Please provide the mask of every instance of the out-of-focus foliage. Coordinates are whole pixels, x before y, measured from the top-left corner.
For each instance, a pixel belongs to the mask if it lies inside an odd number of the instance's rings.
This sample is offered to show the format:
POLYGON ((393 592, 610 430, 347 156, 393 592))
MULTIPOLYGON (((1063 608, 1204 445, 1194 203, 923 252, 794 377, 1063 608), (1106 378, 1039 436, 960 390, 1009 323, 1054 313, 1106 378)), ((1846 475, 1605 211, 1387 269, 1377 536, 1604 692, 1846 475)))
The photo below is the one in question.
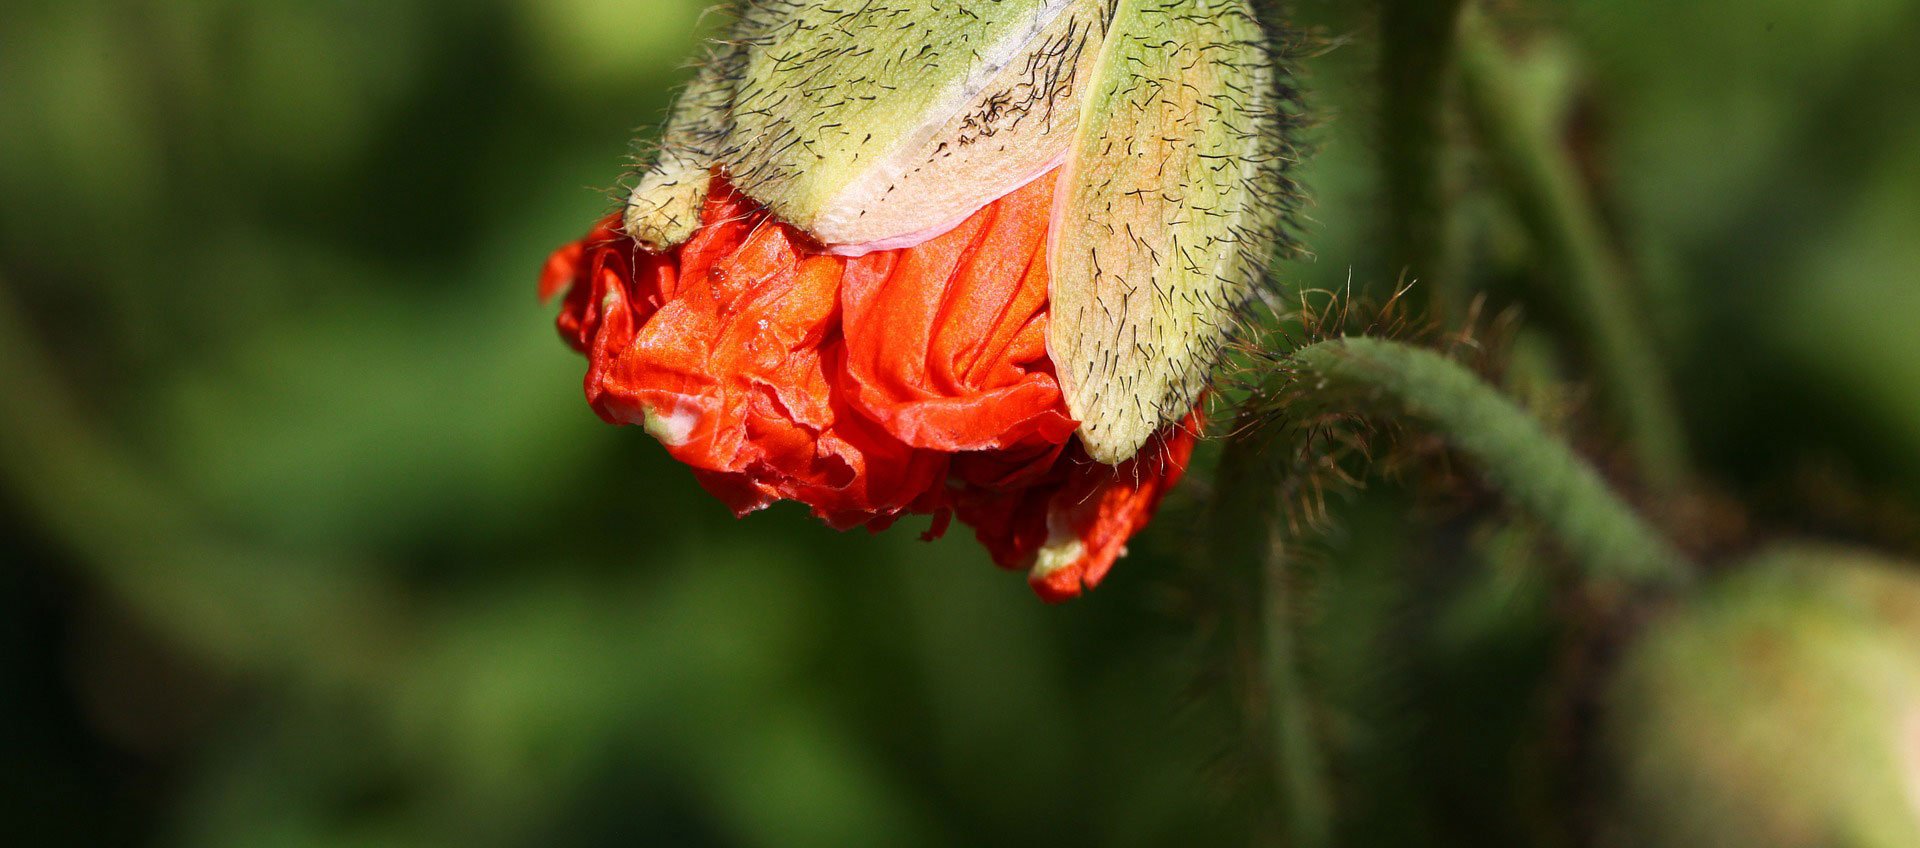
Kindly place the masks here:
MULTIPOLYGON (((1066 608, 1045 609, 964 538, 923 545, 905 525, 878 537, 831 534, 788 507, 736 523, 640 432, 604 427, 578 397, 579 361, 556 340, 531 291, 544 254, 603 215, 633 128, 658 120, 702 32, 701 0, 10 0, 0 11, 0 761, 0 829, 9 844, 416 845, 1210 844, 1240 840, 1239 772, 1211 657, 1195 654, 1212 614, 1181 554, 1195 499, 1180 495, 1098 593, 1066 608)), ((1920 238, 1920 7, 1906 0, 1618 0, 1591 2, 1494 3, 1525 41, 1531 85, 1567 127, 1650 300, 1703 472, 1752 509, 1733 524, 1895 545, 1920 541, 1920 238)), ((1538 550, 1524 527, 1463 529, 1391 485, 1344 503, 1320 566, 1307 641, 1357 845, 1482 845, 1551 840, 1583 822, 1558 766, 1581 758, 1581 669, 1552 588, 1520 575, 1538 550)), ((1303 176, 1319 198, 1305 232, 1318 260, 1287 267, 1288 285, 1389 290, 1374 160, 1371 3, 1301 0, 1295 15, 1332 46, 1306 63, 1318 153, 1303 176)), ((1494 287, 1532 265, 1519 226, 1481 190, 1485 170, 1462 144, 1458 230, 1477 279, 1494 287)), ((1557 316, 1530 312, 1528 326, 1550 338, 1557 316)))

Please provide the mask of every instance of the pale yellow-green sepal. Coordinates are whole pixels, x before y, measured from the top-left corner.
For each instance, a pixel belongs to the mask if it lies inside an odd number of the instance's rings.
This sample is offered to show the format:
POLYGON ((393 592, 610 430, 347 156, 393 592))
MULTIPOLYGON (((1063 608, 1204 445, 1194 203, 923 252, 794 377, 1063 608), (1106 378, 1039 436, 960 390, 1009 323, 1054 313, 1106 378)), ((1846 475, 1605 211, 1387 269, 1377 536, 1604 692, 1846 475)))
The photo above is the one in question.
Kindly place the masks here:
MULTIPOLYGON (((645 166, 627 200, 623 218, 624 229, 640 246, 661 253, 690 239, 698 226, 710 183, 710 172, 719 162, 726 136, 734 87, 744 56, 736 40, 718 43, 688 87, 676 101, 652 161, 645 166)), ((744 19, 737 26, 749 26, 744 19)))
POLYGON ((1265 31, 1246 0, 1117 0, 1106 40, 1083 99, 1077 137, 1060 180, 1053 240, 1049 346, 1071 413, 1082 422, 1080 437, 1094 459, 1115 464, 1133 456, 1156 430, 1185 416, 1193 407, 1234 321, 1259 279, 1277 238, 1280 213, 1264 181, 1284 151, 1273 59, 1265 31))
POLYGON ((774 214, 829 246, 887 247, 914 243, 953 225, 1058 163, 1076 130, 1082 82, 1098 51, 1108 0, 863 0, 849 4, 763 0, 750 6, 769 24, 745 42, 746 58, 735 92, 724 157, 735 185, 774 214))

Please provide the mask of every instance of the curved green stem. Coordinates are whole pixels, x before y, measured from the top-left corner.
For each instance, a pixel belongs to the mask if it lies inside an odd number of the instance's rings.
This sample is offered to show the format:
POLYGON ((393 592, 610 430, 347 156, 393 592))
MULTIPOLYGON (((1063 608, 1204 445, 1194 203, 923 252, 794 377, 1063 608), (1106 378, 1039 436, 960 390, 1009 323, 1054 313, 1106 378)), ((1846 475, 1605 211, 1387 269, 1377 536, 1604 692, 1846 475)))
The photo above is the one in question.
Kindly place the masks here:
POLYGON ((1539 520, 1582 565, 1590 578, 1646 585, 1672 585, 1690 581, 1694 568, 1672 544, 1612 491, 1593 467, 1511 400, 1461 365, 1434 352, 1397 342, 1358 337, 1317 343, 1295 352, 1287 359, 1294 371, 1294 390, 1304 402, 1336 409, 1349 408, 1356 397, 1363 405, 1417 422, 1472 460, 1505 496, 1539 520))
POLYGON ((1686 450, 1683 429, 1651 329, 1638 311, 1623 262, 1609 244, 1604 227, 1572 159, 1544 121, 1525 107, 1529 100, 1516 81, 1510 57, 1480 14, 1470 9, 1460 21, 1460 73, 1466 109, 1521 220, 1552 271, 1557 285, 1541 294, 1560 300, 1580 331, 1603 388, 1626 430, 1642 476, 1657 492, 1671 492, 1685 477, 1686 450))

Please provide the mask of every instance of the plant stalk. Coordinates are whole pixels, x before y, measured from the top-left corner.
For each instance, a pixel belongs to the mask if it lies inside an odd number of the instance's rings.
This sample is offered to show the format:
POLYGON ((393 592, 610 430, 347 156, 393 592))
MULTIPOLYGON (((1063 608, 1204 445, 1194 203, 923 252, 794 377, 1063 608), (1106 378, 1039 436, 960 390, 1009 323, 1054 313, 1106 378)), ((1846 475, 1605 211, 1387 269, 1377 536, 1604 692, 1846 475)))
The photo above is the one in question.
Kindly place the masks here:
POLYGON ((1295 372, 1293 391, 1302 392, 1305 402, 1332 409, 1360 408, 1412 419, 1477 464, 1484 476, 1510 500, 1542 523, 1579 562, 1589 580, 1647 587, 1670 587, 1691 582, 1695 568, 1667 539, 1614 492, 1594 468, 1514 402, 1461 365, 1434 352, 1398 342, 1357 337, 1314 344, 1296 351, 1287 360, 1295 372))
POLYGON ((1393 272, 1405 279, 1418 280, 1427 292, 1430 316, 1445 321, 1464 304, 1450 238, 1451 205, 1445 177, 1446 138, 1445 101, 1454 59, 1455 31, 1463 0, 1381 0, 1379 75, 1381 97, 1380 148, 1387 209, 1388 243, 1393 272))
POLYGON ((1637 306, 1625 264, 1611 245, 1600 217, 1573 160, 1546 122, 1526 106, 1530 101, 1516 80, 1513 62, 1482 15, 1471 8, 1460 19, 1460 75, 1465 106, 1518 218, 1539 250, 1558 286, 1541 286, 1540 295, 1559 301, 1573 320, 1605 393, 1625 429, 1641 477, 1657 494, 1670 494, 1685 480, 1687 463, 1684 431, 1651 326, 1637 306))
POLYGON ((1228 440, 1220 464, 1221 472, 1211 512, 1210 570, 1232 581, 1223 597, 1233 608, 1235 669, 1247 730, 1265 747, 1266 781, 1271 803, 1266 811, 1267 841, 1290 848, 1328 848, 1333 845, 1334 799, 1324 751, 1316 732, 1310 681, 1302 668, 1297 568, 1288 555, 1284 488, 1289 478, 1277 461, 1292 454, 1271 443, 1279 428, 1248 428, 1228 440))

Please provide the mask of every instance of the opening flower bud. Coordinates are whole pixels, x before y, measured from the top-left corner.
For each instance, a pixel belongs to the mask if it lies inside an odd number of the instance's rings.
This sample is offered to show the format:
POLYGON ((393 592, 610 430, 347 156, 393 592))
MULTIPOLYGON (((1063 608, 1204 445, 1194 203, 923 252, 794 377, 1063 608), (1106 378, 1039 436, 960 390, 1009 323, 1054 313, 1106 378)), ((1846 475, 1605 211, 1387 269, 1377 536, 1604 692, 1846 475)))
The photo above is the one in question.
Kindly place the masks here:
POLYGON ((1281 82, 1266 33, 1245 0, 1007 0, 987 4, 886 0, 853 5, 784 0, 746 4, 680 101, 623 211, 550 261, 541 291, 566 296, 559 327, 589 359, 588 400, 611 422, 640 424, 741 514, 784 498, 804 502, 834 527, 882 527, 909 513, 961 518, 1005 566, 1026 569, 1041 595, 1064 599, 1099 581, 1183 470, 1200 424, 1196 408, 1227 331, 1277 244, 1286 147, 1281 82))
POLYGON ((1769 554, 1654 626, 1630 651, 1609 696, 1609 729, 1621 790, 1625 844, 1660 846, 1920 846, 1920 581, 1912 566, 1845 551, 1798 548, 1769 554))
POLYGON ((1199 397, 1228 332, 1279 244, 1290 158, 1282 76, 1267 32, 1247 0, 1000 0, 991 4, 895 0, 851 5, 789 1, 746 5, 729 36, 676 107, 656 162, 643 173, 627 209, 626 231, 653 251, 688 239, 707 168, 721 167, 734 188, 832 253, 850 255, 921 245, 1044 174, 1058 175, 1046 232, 1053 315, 1047 345, 1088 454, 1111 465, 1126 461, 1163 427, 1181 420, 1199 397))

